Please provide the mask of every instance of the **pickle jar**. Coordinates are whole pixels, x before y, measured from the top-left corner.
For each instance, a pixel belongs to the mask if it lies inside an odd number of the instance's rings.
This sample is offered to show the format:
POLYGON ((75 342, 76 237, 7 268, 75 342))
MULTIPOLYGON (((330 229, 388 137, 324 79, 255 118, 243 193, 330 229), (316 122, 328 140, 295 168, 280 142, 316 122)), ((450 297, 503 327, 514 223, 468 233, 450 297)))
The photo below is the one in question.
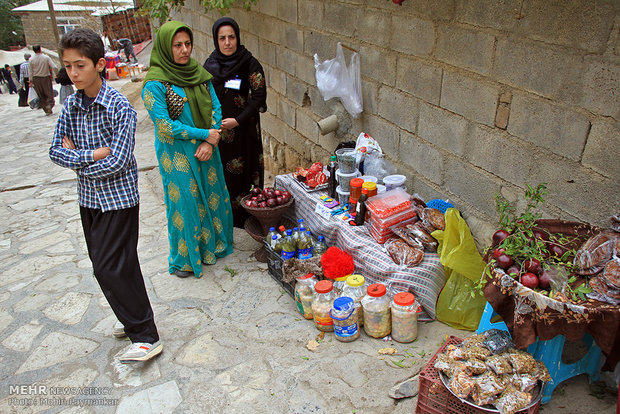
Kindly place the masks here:
POLYGON ((314 293, 314 287, 318 280, 316 278, 313 273, 309 273, 309 274, 296 278, 295 289, 295 300, 298 309, 305 319, 313 319, 312 305, 314 293))
POLYGON ((353 299, 354 303, 357 313, 358 323, 358 327, 362 328, 364 319, 363 316, 363 310, 361 304, 361 300, 364 296, 364 288, 365 278, 361 275, 355 274, 347 277, 345 286, 343 288, 340 294, 341 297, 350 297, 353 299))
POLYGON ((346 281, 349 275, 347 275, 342 277, 334 279, 333 286, 334 292, 336 297, 341 296, 342 289, 343 289, 346 284, 346 281))
POLYGON ((386 293, 386 287, 382 284, 371 284, 367 289, 367 294, 362 298, 361 302, 364 314, 364 330, 368 336, 376 338, 382 338, 390 334, 391 328, 390 298, 386 293))
POLYGON ((329 280, 323 280, 315 283, 315 293, 313 298, 312 307, 313 319, 316 327, 319 331, 330 332, 334 331, 333 321, 330 315, 330 313, 335 296, 333 290, 333 283, 329 280))
POLYGON ((330 314, 333 321, 334 331, 337 340, 344 342, 351 342, 358 338, 360 334, 357 322, 357 313, 353 299, 349 297, 339 297, 334 300, 330 314))
POLYGON ((418 325, 417 327, 418 317, 417 313, 419 309, 418 305, 415 300, 415 296, 408 292, 400 292, 395 295, 391 303, 392 327, 391 335, 393 340, 403 343, 408 343, 414 341, 417 337, 418 325))

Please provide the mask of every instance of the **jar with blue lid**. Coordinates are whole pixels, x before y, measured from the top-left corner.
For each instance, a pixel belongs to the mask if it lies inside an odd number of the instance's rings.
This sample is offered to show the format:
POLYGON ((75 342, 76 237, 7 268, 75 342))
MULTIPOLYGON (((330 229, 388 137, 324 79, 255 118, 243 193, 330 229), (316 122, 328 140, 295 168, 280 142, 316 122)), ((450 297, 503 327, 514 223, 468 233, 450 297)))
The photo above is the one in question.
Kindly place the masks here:
POLYGON ((353 299, 349 297, 340 297, 334 300, 330 314, 333 321, 334 331, 337 340, 344 342, 351 342, 358 338, 360 334, 357 322, 357 313, 353 299))

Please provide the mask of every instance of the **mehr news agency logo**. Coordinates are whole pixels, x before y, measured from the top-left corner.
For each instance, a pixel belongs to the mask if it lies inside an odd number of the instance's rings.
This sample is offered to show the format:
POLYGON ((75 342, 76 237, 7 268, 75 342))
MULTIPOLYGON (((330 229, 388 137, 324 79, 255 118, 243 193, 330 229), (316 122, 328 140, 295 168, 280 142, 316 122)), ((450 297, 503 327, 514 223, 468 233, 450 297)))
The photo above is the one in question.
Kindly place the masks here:
POLYGON ((113 387, 71 387, 49 386, 41 384, 32 384, 28 385, 9 385, 9 391, 8 406, 15 406, 114 406, 118 404, 119 399, 109 398, 113 391, 113 387))

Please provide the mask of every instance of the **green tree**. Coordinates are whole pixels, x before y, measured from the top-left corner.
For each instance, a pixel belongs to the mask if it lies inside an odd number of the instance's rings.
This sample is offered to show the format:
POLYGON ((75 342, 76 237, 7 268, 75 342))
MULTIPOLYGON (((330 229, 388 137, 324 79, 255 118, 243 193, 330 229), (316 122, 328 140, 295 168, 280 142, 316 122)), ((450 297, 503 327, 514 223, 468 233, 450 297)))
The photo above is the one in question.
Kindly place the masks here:
MULTIPOLYGON (((161 25, 168 19, 171 10, 179 10, 184 4, 185 0, 143 0, 139 2, 142 13, 147 14, 153 19, 158 19, 161 25)), ((237 2, 241 2, 245 8, 249 10, 252 4, 256 4, 257 0, 201 0, 206 13, 207 12, 216 8, 222 15, 226 15, 232 5, 237 2)))
POLYGON ((7 49, 12 45, 16 45, 20 43, 24 43, 24 37, 21 18, 13 13, 11 9, 33 2, 29 0, 0 0, 0 49, 7 49))

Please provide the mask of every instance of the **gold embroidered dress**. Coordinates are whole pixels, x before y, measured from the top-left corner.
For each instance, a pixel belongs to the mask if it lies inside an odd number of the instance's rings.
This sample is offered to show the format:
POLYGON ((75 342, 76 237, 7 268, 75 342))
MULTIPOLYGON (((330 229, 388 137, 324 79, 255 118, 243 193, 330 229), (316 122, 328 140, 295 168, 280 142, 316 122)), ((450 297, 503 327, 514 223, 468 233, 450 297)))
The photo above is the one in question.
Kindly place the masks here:
MULTIPOLYGON (((219 151, 216 147, 211 158, 206 161, 198 161, 194 155, 198 145, 208 137, 208 129, 196 128, 188 102, 176 120, 170 118, 165 98, 166 88, 161 81, 147 81, 143 88, 142 96, 147 110, 155 126, 155 147, 164 189, 170 247, 169 268, 170 274, 176 269, 183 271, 193 271, 196 277, 202 277, 201 263, 214 264, 217 258, 225 256, 233 252, 233 233, 231 205, 224 177, 219 151)), ((216 129, 220 127, 222 118, 220 104, 209 80, 208 87, 212 100, 212 128, 216 129)), ((172 85, 173 91, 184 99, 186 96, 183 88, 172 85)))

